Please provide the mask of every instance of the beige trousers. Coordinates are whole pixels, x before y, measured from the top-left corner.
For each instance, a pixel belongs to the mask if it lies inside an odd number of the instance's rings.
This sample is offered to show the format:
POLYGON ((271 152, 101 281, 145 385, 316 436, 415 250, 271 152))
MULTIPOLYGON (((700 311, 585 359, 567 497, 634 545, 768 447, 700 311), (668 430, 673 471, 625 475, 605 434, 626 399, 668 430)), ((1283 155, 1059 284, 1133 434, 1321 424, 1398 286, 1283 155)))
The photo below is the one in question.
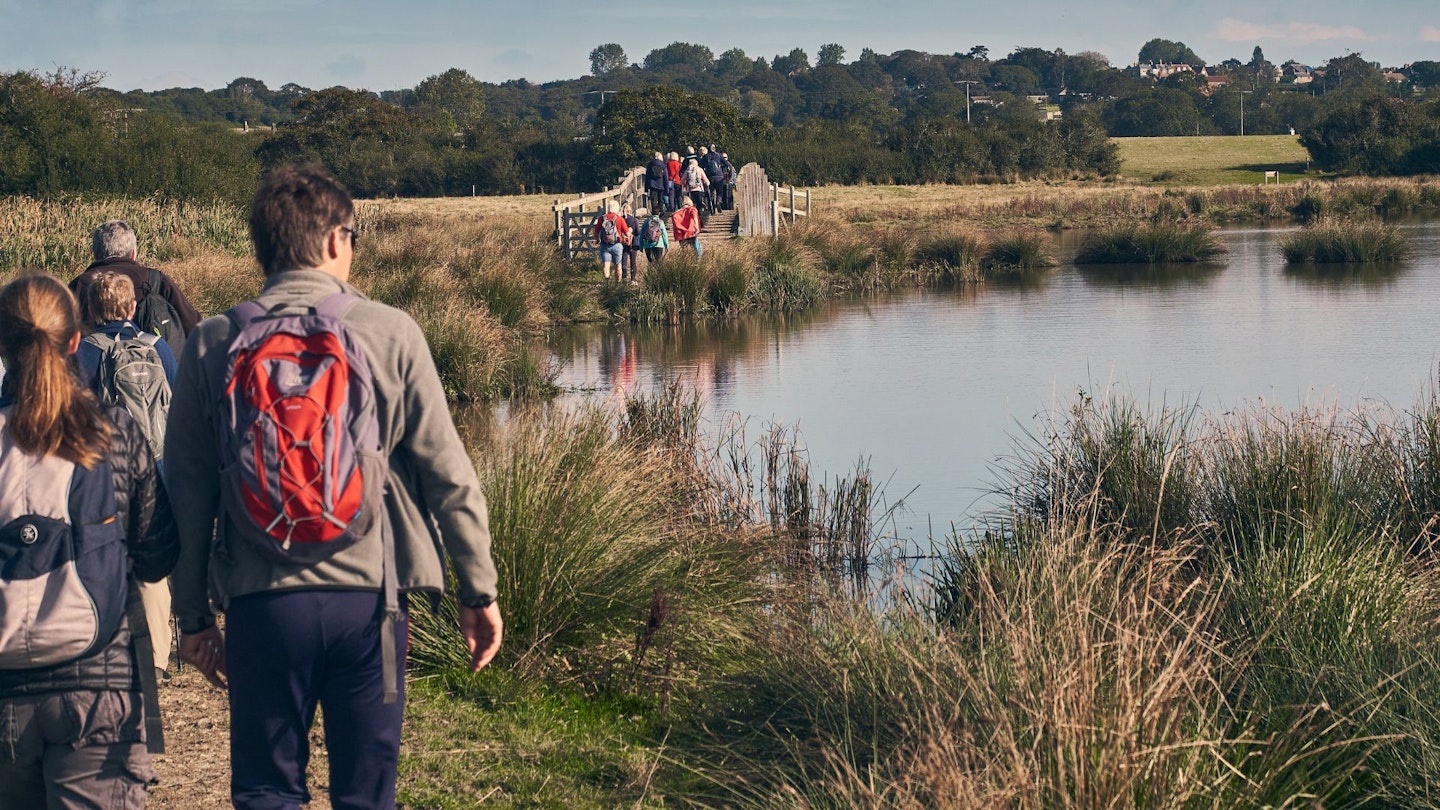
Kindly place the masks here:
POLYGON ((140 582, 140 593, 154 650, 154 666, 159 669, 168 671, 173 635, 170 624, 171 616, 171 596, 170 581, 168 577, 156 583, 140 582))

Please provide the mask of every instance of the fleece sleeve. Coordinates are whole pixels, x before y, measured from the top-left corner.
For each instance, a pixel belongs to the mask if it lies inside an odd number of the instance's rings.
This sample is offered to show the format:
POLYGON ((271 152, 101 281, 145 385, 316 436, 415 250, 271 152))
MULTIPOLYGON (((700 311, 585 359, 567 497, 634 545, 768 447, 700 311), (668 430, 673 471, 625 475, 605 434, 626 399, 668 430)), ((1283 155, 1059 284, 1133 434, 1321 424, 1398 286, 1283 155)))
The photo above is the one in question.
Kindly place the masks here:
POLYGON ((453 423, 444 391, 427 344, 419 326, 408 319, 402 375, 404 379, 404 433, 399 446, 413 466, 421 500, 437 529, 458 581, 458 598, 461 604, 472 607, 486 606, 497 597, 497 574, 490 552, 491 544, 486 503, 473 464, 453 423))
POLYGON ((214 621, 208 594, 208 565, 218 507, 220 486, 217 435, 214 425, 217 398, 209 392, 204 365, 217 359, 206 354, 206 345, 225 345, 222 338, 210 333, 227 330, 223 318, 204 321, 196 335, 186 341, 177 372, 166 431, 163 473, 180 539, 180 555, 172 575, 172 609, 183 632, 196 632, 214 621))

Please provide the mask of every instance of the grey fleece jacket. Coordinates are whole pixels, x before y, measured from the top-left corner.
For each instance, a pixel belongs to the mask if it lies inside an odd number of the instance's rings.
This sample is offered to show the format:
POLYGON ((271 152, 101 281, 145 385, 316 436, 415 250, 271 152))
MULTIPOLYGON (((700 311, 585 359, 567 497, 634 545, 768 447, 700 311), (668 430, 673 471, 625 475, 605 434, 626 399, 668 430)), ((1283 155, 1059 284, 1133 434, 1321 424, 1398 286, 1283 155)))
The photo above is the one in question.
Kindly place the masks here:
MULTIPOLYGON (((483 606, 495 599, 496 573, 491 557, 486 505, 470 458, 456 432, 429 348, 418 325, 402 311, 365 299, 352 307, 344 319, 365 352, 374 380, 382 448, 390 460, 385 503, 395 542, 399 589, 440 593, 445 583, 444 557, 448 557, 457 577, 459 601, 468 606, 483 606)), ((263 591, 316 588, 380 589, 382 585, 382 543, 378 521, 372 534, 320 564, 301 566, 274 564, 264 559, 232 530, 215 533, 220 487, 218 428, 228 349, 237 332, 229 317, 219 316, 204 320, 186 342, 173 392, 165 441, 164 476, 180 537, 180 558, 172 574, 173 610, 183 632, 195 632, 213 622, 211 598, 223 611, 232 598, 263 591)), ((336 292, 360 293, 325 272, 301 269, 270 275, 256 301, 268 309, 281 304, 305 308, 336 292)))

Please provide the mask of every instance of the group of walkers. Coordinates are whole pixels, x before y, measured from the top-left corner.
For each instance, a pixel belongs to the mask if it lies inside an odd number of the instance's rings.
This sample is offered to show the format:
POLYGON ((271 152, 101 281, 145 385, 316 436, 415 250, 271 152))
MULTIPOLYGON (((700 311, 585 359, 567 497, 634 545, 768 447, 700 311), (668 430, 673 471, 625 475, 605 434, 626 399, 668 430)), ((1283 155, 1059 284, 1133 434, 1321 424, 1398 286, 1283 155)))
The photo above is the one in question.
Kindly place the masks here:
POLYGON ((591 228, 598 245, 604 279, 611 279, 613 270, 616 281, 638 283, 638 257, 643 251, 647 265, 659 262, 672 244, 687 246, 699 256, 704 251, 699 239, 704 217, 734 207, 734 189, 738 173, 726 154, 712 146, 688 147, 684 162, 676 152, 656 152, 645 168, 645 184, 648 206, 636 208, 609 200, 591 228))
POLYGON ((645 167, 645 185, 650 209, 663 214, 680 210, 684 198, 690 199, 698 209, 708 214, 733 208, 733 192, 738 176, 737 168, 728 160, 728 155, 711 145, 698 148, 687 147, 687 154, 683 160, 676 151, 666 155, 656 151, 645 167))
POLYGON ((347 281, 357 246, 353 202, 342 186, 320 168, 289 166, 272 171, 253 199, 249 231, 264 278, 255 298, 206 321, 165 273, 138 264, 136 233, 123 221, 104 222, 91 236, 95 262, 67 286, 43 273, 24 274, 0 290, 0 685, 0 808, 141 808, 156 777, 149 755, 164 750, 157 688, 170 676, 171 613, 179 633, 179 656, 230 697, 231 800, 236 808, 297 808, 307 802, 308 739, 318 704, 323 710, 331 802, 337 808, 393 808, 403 705, 409 594, 438 598, 451 571, 458 591, 460 629, 474 670, 491 662, 503 638, 484 497, 453 423, 425 336, 409 315, 361 296, 347 281))

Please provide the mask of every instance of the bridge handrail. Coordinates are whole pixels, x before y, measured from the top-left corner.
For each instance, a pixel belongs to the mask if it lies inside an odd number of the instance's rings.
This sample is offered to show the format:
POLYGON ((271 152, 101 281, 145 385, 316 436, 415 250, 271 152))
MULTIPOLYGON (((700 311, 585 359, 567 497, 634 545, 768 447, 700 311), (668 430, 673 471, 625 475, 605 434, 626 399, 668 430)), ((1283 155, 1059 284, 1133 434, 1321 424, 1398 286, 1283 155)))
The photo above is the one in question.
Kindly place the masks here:
MULTIPOLYGON (((812 204, 811 191, 770 182, 764 168, 753 162, 743 165, 738 174, 733 202, 737 213, 737 236, 775 236, 783 223, 793 223, 797 217, 810 216, 812 204)), ((578 195, 572 200, 556 199, 552 207, 557 244, 568 258, 574 258, 582 251, 595 247, 591 229, 605 202, 614 201, 618 207, 629 204, 636 208, 644 206, 646 198, 644 167, 633 167, 618 179, 616 185, 599 192, 578 195)))

